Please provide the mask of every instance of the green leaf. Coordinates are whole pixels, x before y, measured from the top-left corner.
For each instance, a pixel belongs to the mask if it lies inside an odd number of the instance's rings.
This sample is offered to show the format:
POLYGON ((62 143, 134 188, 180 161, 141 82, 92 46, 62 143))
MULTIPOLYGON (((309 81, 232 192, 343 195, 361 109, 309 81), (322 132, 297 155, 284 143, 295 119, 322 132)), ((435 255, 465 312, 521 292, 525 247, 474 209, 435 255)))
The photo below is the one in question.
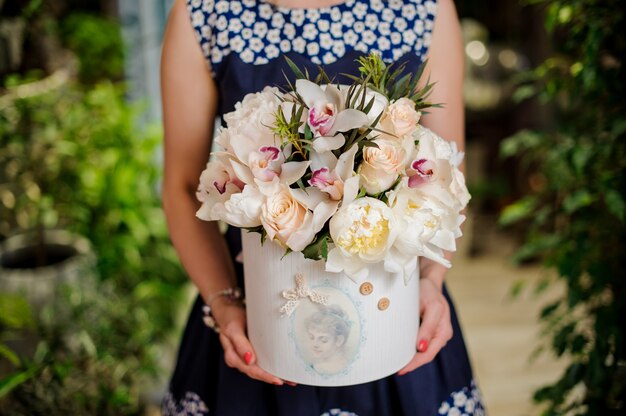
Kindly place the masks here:
POLYGON ((556 312, 559 307, 561 303, 560 301, 556 301, 549 304, 542 308, 540 315, 541 319, 545 319, 551 316, 556 312))
POLYGON ((379 145, 373 141, 369 140, 363 140, 363 147, 370 147, 379 148, 379 145))
POLYGON ((516 263, 520 263, 531 259, 547 251, 552 249, 562 243, 562 240, 560 236, 555 234, 548 234, 533 238, 516 251, 512 259, 516 263))
POLYGON ((620 221, 624 222, 624 219, 626 211, 626 205, 624 200, 621 194, 615 190, 612 189, 607 191, 604 195, 604 199, 609 212, 619 219, 620 221))
POLYGON ((512 285, 509 295, 512 298, 518 298, 524 289, 527 283, 524 279, 517 279, 512 285))
POLYGON ((19 356, 12 350, 5 345, 4 344, 0 344, 0 356, 4 357, 5 358, 15 366, 19 366, 20 362, 19 356))
POLYGON ((306 123, 304 129, 304 136, 305 140, 309 141, 313 140, 314 135, 308 123, 306 123))
POLYGON ((581 144, 574 149, 572 157, 572 162, 576 171, 578 175, 584 175, 587 170, 587 164, 591 159, 593 155, 593 149, 591 145, 581 144))
POLYGON ((566 213, 570 214, 576 211, 581 208, 591 205, 595 199, 589 191, 585 189, 575 191, 573 194, 567 196, 563 202, 562 206, 566 213))
POLYGON ((308 76, 305 76, 305 75, 293 61, 285 55, 284 58, 292 71, 295 75, 297 79, 308 79, 308 76))
POLYGON ((6 327, 18 329, 23 328, 32 327, 33 321, 31 309, 27 301, 22 297, 18 295, 0 294, 0 324, 6 327))
POLYGON ((538 147, 542 142, 542 134, 528 130, 521 130, 512 136, 508 137, 501 142, 500 147, 500 156, 505 158, 515 156, 522 152, 538 147))
POLYGON ((504 226, 508 226, 527 218, 533 213, 538 204, 536 198, 532 196, 523 198, 510 205, 506 206, 500 215, 499 220, 500 225, 504 226))
POLYGON ((626 132, 626 119, 622 119, 615 121, 611 130, 611 133, 616 136, 618 136, 626 132))
POLYGON ((519 103, 535 96, 537 93, 536 87, 533 85, 525 85, 518 87, 515 91, 513 95, 513 100, 518 103, 519 103))
POLYGON ((18 386, 32 378, 37 372, 39 370, 38 367, 32 367, 28 369, 17 373, 15 373, 10 375, 0 380, 0 398, 5 396, 18 386))
POLYGON ((328 243, 331 241, 330 236, 327 232, 320 235, 310 244, 302 250, 302 252, 305 258, 315 260, 327 259, 328 253, 328 243))

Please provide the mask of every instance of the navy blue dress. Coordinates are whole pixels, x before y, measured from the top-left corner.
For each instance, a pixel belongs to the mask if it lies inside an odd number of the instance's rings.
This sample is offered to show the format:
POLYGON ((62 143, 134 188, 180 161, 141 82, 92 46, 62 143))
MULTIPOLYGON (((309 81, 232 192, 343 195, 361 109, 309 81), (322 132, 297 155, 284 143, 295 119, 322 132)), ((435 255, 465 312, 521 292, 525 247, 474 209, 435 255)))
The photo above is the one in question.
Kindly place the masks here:
MULTIPOLYGON (((284 74, 293 78, 283 56, 287 56, 302 68, 307 68, 311 74, 316 74, 320 64, 328 74, 341 82, 343 73, 357 73, 356 58, 371 51, 378 51, 386 62, 406 62, 406 71, 416 71, 428 50, 437 8, 436 0, 349 0, 330 7, 295 9, 274 6, 262 0, 187 0, 190 19, 205 57, 219 89, 219 114, 231 112, 245 94, 262 90, 266 85, 282 87, 286 85, 284 74)), ((373 382, 347 387, 276 386, 254 380, 225 364, 218 336, 202 323, 202 301, 199 296, 192 309, 181 343, 177 364, 163 403, 163 415, 276 416, 286 415, 309 416, 386 416, 485 415, 478 388, 475 384, 460 328, 451 302, 454 336, 432 362, 404 376, 395 375, 373 382)), ((243 266, 233 259, 241 251, 240 231, 230 228, 226 237, 242 288, 243 266)))

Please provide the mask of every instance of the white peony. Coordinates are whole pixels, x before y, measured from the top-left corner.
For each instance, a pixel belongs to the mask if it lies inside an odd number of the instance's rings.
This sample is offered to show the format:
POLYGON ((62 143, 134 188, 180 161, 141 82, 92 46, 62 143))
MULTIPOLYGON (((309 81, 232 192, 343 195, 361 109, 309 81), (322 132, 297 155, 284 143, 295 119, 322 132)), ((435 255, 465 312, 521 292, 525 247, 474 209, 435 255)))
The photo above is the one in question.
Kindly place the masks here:
POLYGON ((353 280, 360 280, 368 275, 368 265, 383 261, 394 241, 397 233, 396 221, 391 209, 380 200, 368 197, 356 199, 340 208, 330 220, 330 233, 335 246, 330 250, 326 264, 326 271, 339 273, 343 272, 353 280))
POLYGON ((269 134, 275 123, 275 115, 281 102, 280 98, 282 95, 278 89, 274 87, 266 87, 260 92, 247 94, 242 101, 235 104, 235 110, 224 115, 223 117, 231 134, 239 134, 250 137, 255 137, 260 134, 269 134))
POLYGON ((412 259, 418 256, 423 256, 438 262, 446 267, 450 267, 450 263, 444 256, 444 250, 451 251, 456 251, 456 238, 461 235, 460 225, 464 218, 454 209, 440 203, 437 199, 431 198, 418 190, 409 188, 404 185, 388 194, 389 204, 399 223, 399 233, 393 245, 398 254, 406 259, 412 259))

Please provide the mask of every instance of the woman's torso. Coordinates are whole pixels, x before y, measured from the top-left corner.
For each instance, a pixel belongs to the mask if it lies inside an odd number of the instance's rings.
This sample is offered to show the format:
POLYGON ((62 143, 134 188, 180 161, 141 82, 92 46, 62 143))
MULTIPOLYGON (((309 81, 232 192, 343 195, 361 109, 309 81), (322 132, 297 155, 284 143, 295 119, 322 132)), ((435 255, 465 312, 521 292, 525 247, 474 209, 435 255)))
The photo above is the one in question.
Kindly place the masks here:
POLYGON ((329 76, 341 82, 343 73, 354 73, 357 69, 355 61, 358 57, 371 52, 379 53, 385 62, 406 62, 406 71, 415 73, 427 54, 436 13, 436 0, 347 0, 336 5, 318 8, 286 8, 273 5, 264 0, 187 0, 193 26, 204 55, 216 81, 220 95, 219 114, 229 112, 246 94, 259 91, 266 86, 286 87, 285 75, 292 81, 294 77, 283 56, 287 56, 301 68, 306 68, 313 77, 318 73, 318 66, 322 66, 329 76))

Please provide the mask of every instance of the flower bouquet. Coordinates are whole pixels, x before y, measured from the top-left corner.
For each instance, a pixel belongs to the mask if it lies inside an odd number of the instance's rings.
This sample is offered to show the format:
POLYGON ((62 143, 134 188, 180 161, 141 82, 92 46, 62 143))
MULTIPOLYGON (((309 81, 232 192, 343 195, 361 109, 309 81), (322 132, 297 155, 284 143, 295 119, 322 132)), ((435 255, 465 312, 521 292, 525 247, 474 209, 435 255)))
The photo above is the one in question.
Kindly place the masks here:
POLYGON ((402 368, 414 355, 419 323, 418 292, 419 256, 427 257, 449 267, 444 251, 454 251, 464 217, 461 213, 470 199, 459 166, 464 155, 454 146, 418 123, 423 109, 434 106, 425 100, 433 85, 420 89, 416 86, 421 73, 404 75, 402 65, 393 70, 374 54, 359 59, 360 76, 351 77, 353 85, 335 85, 322 70, 314 81, 289 61, 297 79, 286 92, 267 87, 261 92, 247 95, 224 119, 227 125, 215 137, 221 149, 215 152, 201 176, 197 196, 202 204, 196 215, 203 220, 220 220, 242 229, 248 332, 260 366, 270 373, 297 383, 332 386, 362 383, 386 376, 402 368))

